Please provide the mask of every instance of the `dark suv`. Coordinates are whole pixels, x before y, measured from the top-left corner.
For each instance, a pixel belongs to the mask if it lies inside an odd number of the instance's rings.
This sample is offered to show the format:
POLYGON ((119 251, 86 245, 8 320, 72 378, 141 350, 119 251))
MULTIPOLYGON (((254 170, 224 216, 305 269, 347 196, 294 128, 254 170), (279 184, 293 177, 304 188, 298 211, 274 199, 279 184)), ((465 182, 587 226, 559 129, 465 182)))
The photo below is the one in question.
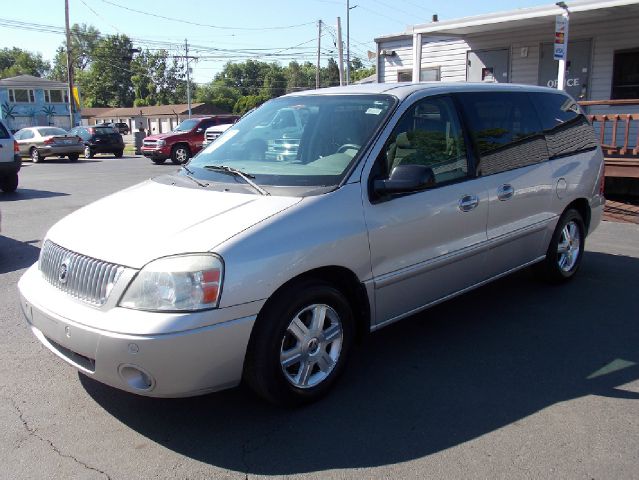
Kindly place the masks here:
POLYGON ((82 139, 85 145, 84 154, 84 158, 93 158, 96 153, 111 153, 117 158, 122 158, 124 149, 124 142, 120 133, 111 126, 102 125, 76 127, 70 130, 69 133, 76 135, 82 139))
POLYGON ((107 124, 111 127, 118 131, 119 133, 124 135, 128 135, 130 130, 128 125, 126 123, 120 122, 116 122, 118 123, 113 123, 107 124))

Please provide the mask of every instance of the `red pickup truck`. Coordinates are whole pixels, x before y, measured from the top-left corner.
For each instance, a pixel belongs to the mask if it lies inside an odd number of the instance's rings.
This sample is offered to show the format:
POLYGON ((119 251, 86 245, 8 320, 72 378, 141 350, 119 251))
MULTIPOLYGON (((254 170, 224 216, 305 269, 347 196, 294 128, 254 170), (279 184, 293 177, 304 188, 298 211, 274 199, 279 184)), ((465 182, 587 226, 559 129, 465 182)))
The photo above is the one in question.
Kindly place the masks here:
POLYGON ((199 118, 192 118, 183 121, 171 132, 153 135, 144 138, 141 151, 144 156, 150 158, 154 163, 159 164, 164 163, 166 159, 170 158, 173 163, 178 164, 184 163, 201 150, 204 139, 205 130, 209 127, 220 124, 233 123, 240 117, 236 115, 215 115, 215 116, 199 118))

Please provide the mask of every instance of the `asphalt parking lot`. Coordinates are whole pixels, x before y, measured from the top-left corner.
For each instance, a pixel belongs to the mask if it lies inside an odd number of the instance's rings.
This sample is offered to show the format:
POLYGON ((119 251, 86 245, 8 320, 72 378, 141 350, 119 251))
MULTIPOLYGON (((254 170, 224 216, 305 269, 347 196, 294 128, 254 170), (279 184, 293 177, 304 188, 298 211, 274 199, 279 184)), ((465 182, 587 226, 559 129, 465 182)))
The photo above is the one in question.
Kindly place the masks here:
POLYGON ((40 244, 48 228, 64 215, 92 201, 150 177, 176 169, 170 162, 160 167, 141 157, 99 157, 70 164, 60 159, 24 165, 17 194, 0 194, 2 229, 0 236, 0 409, 0 478, 121 479, 178 478, 182 479, 305 478, 326 479, 403 478, 606 479, 639 477, 639 225, 606 222, 588 239, 586 256, 578 277, 568 285, 552 287, 537 282, 528 271, 518 273, 373 334, 357 348, 345 376, 329 397, 314 405, 290 412, 267 405, 240 388, 197 398, 173 400, 146 399, 104 386, 82 375, 52 355, 30 333, 19 309, 16 284, 23 271, 37 260, 40 244))

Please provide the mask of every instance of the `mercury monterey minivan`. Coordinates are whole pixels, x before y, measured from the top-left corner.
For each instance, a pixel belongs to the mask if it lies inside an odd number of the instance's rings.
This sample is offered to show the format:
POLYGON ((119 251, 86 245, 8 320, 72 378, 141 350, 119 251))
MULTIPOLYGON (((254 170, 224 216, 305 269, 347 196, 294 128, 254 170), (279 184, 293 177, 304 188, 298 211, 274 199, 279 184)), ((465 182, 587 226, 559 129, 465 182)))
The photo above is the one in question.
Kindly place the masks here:
POLYGON ((48 231, 38 260, 19 280, 22 308, 32 332, 50 351, 91 378, 129 392, 158 397, 193 396, 234 386, 243 381, 267 400, 288 405, 313 401, 330 389, 344 369, 353 343, 363 333, 378 329, 514 271, 531 265, 552 282, 564 282, 575 276, 582 260, 585 238, 600 222, 604 202, 602 153, 591 126, 574 100, 564 93, 546 88, 514 85, 425 83, 417 84, 378 84, 301 92, 273 99, 243 118, 178 171, 162 175, 102 199, 67 216, 48 231), (268 156, 268 139, 279 135, 252 135, 285 109, 305 112, 295 156, 268 156))

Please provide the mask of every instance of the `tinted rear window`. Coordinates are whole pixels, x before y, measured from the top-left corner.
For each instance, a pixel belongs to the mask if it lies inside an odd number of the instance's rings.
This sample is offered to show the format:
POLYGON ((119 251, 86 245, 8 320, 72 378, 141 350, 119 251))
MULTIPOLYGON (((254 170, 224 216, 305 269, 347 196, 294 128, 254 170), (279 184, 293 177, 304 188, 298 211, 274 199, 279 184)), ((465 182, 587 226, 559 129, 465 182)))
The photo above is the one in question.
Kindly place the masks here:
POLYGON ((10 137, 9 133, 2 123, 0 123, 0 139, 9 139, 10 137))
POLYGON ((550 93, 530 93, 539 114, 546 137, 550 158, 559 157, 593 149, 597 147, 597 142, 594 131, 578 105, 573 99, 562 94, 556 94, 550 93))
POLYGON ((118 133, 113 128, 109 127, 97 127, 95 128, 94 129, 94 133, 99 136, 113 134, 118 133))
POLYGON ((548 153, 540 122, 528 94, 523 92, 478 92, 459 94, 469 126, 471 136, 479 156, 477 175, 490 175, 538 163, 548 159, 548 153))
POLYGON ((40 135, 44 137, 44 136, 59 135, 66 135, 67 133, 66 131, 60 128, 52 127, 47 127, 43 128, 39 128, 37 129, 40 135))

